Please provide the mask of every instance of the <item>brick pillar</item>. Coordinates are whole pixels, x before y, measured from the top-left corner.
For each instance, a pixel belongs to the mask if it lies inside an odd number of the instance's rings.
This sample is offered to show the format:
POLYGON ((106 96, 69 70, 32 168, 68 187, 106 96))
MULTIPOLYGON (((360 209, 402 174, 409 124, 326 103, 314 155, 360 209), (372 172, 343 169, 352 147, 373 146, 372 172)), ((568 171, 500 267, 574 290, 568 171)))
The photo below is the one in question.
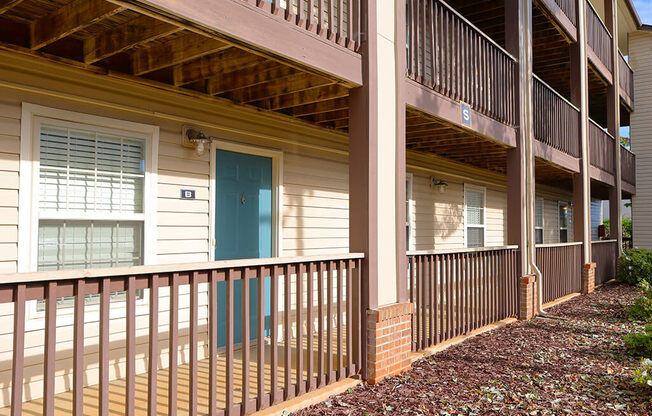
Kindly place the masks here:
POLYGON ((370 383, 376 383, 387 377, 395 375, 407 370, 412 366, 410 357, 412 336, 412 322, 413 304, 405 302, 391 305, 368 311, 367 320, 367 368, 366 381, 370 383))
POLYGON ((596 263, 588 263, 583 266, 582 281, 582 294, 587 294, 593 292, 595 287, 595 273, 596 263))
POLYGON ((522 277, 519 283, 520 298, 519 319, 522 320, 527 320, 531 319, 535 316, 536 306, 536 292, 535 287, 536 277, 533 275, 529 275, 522 277))

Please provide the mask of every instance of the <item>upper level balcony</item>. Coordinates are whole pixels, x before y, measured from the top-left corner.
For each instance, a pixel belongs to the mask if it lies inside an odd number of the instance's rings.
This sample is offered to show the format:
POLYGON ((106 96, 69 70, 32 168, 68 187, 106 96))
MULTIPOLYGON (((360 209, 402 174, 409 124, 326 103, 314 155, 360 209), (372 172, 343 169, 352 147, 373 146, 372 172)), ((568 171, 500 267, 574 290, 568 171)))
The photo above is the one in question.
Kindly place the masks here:
POLYGON ((362 59, 359 53, 361 26, 361 3, 353 0, 212 0, 196 1, 154 0, 146 2, 113 2, 102 0, 60 0, 55 2, 13 1, 0 6, 0 50, 45 59, 129 82, 175 92, 201 99, 225 99, 238 105, 253 107, 269 114, 288 116, 315 124, 345 131, 348 125, 348 89, 362 84, 362 59))

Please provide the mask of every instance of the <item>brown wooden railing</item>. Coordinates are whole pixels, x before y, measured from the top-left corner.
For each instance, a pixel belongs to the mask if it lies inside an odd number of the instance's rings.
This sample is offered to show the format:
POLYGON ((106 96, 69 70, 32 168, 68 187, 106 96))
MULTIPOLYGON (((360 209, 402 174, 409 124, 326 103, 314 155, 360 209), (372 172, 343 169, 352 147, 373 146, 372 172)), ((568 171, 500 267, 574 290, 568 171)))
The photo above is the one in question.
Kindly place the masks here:
POLYGON ((591 247, 592 259, 595 264, 596 262, 595 279, 595 284, 597 285, 602 284, 616 277, 618 253, 617 240, 603 240, 601 241, 593 241, 591 247))
POLYGON ((533 76, 533 85, 534 131, 535 138, 541 142, 575 157, 580 157, 578 134, 579 130, 579 110, 572 104, 562 96, 536 76, 533 76))
POLYGON ((327 39, 353 50, 357 51, 360 45, 361 21, 361 0, 356 0, 245 0, 245 1, 262 9, 273 15, 277 16, 290 23, 312 32, 320 34, 327 39))
POLYGON ((612 39, 611 35, 589 0, 586 0, 586 30, 588 46, 593 50, 597 57, 605 66, 609 71, 613 71, 612 39))
POLYGON ((591 165, 611 174, 615 174, 615 163, 614 159, 615 147, 615 138, 590 119, 589 128, 589 145, 590 161, 591 165))
POLYGON ((557 5, 559 6, 562 11, 569 19, 573 25, 577 26, 577 0, 554 0, 557 5))
POLYGON ((558 244, 545 244, 537 245, 536 250, 536 263, 543 276, 543 302, 550 302, 567 295, 581 291, 582 267, 582 243, 562 243, 558 244))
POLYGON ((631 100, 634 100, 634 82, 633 78, 634 76, 632 68, 628 64, 623 56, 619 50, 619 85, 622 90, 628 95, 631 100))
POLYGON ((621 176, 622 180, 636 187, 636 159, 634 154, 629 150, 622 146, 620 150, 621 158, 621 176))
POLYGON ((509 125, 514 125, 516 112, 515 99, 517 72, 516 59, 443 1, 439 0, 408 0, 407 27, 407 40, 408 74, 410 78, 433 89, 439 93, 468 104, 477 111, 490 117, 509 125))
POLYGON ((518 315, 518 283, 517 260, 519 254, 516 247, 502 247, 500 248, 466 249, 451 251, 430 251, 408 252, 409 274, 408 278, 410 301, 416 304, 416 308, 413 317, 413 350, 417 351, 497 321, 518 315))
POLYGON ((5 275, 0 280, 0 301, 5 319, 13 309, 13 350, 2 355, 13 357, 2 369, 14 369, 3 383, 5 404, 10 396, 13 415, 25 411, 52 415, 55 407, 61 412, 81 414, 84 406, 92 406, 101 415, 109 415, 109 400, 112 411, 133 415, 136 410, 175 415, 178 409, 190 409, 192 414, 248 414, 360 372, 363 361, 364 341, 360 272, 363 255, 347 254, 330 256, 226 261, 194 264, 66 271, 5 275), (45 315, 34 323, 30 304, 43 298, 45 315), (66 311, 57 306, 60 297, 74 297, 74 308, 67 314, 71 319, 65 324, 66 311), (89 294, 100 298, 96 311, 84 303, 89 294), (41 374, 44 389, 34 391, 33 376, 41 374), (125 291, 121 305, 114 303, 112 294, 125 291), (44 353, 34 356, 35 342, 44 353), (73 351, 61 350, 69 340, 73 351), (26 322, 31 327, 26 337, 26 322))

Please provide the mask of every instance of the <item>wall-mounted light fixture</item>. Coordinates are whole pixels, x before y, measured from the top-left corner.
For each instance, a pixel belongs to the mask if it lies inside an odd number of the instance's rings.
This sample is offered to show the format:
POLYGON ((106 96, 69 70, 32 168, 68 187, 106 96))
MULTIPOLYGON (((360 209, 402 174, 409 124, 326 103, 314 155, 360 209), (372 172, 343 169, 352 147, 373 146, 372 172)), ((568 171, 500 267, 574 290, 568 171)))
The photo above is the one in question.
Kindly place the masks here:
POLYGON ((183 131, 184 145, 190 147, 194 147, 196 155, 200 156, 204 154, 206 149, 206 145, 210 145, 210 144, 215 138, 207 136, 202 131, 194 127, 184 126, 183 131))
POLYGON ((433 176, 431 177, 430 178, 430 185, 431 189, 435 189, 436 188, 438 189, 440 193, 445 193, 448 185, 446 182, 433 176))

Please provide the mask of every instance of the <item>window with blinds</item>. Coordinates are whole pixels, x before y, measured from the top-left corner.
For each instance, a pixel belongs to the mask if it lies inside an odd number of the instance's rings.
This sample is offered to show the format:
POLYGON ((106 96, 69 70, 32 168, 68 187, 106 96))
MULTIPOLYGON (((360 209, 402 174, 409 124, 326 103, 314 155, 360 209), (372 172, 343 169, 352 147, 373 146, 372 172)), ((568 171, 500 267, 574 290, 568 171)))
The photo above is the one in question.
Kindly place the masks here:
POLYGON ((466 246, 470 248, 479 247, 484 247, 485 243, 485 189, 473 187, 467 185, 465 188, 465 224, 466 246))
MULTIPOLYGON (((37 267, 38 271, 141 265, 143 261, 144 216, 143 212, 145 177, 145 143, 143 139, 79 128, 43 123, 40 128, 39 141, 40 164, 39 171, 39 217, 37 267)), ((61 298, 58 304, 70 306, 73 298, 61 298)), ((114 298, 122 295, 114 293, 114 298)), ((89 297, 90 302, 97 299, 89 297)))
POLYGON ((536 198, 535 203, 535 244, 543 244, 544 240, 544 198, 536 198))
POLYGON ((564 243, 568 242, 568 231, 569 219, 570 215, 568 203, 564 202, 559 202, 559 229, 560 243, 564 243))

